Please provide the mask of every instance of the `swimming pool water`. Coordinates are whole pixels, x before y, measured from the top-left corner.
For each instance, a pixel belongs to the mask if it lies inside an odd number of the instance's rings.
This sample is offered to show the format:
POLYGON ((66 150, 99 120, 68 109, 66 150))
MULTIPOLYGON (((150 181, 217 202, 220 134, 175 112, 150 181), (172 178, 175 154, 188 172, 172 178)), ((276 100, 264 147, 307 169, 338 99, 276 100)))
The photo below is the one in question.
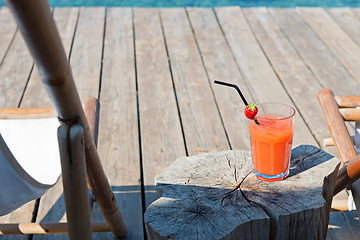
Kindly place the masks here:
MULTIPOLYGON (((105 6, 110 7, 114 6, 123 7, 209 7, 230 6, 253 7, 258 7, 262 6, 269 7, 295 7, 299 6, 318 7, 360 7, 360 0, 49 0, 50 5, 53 7, 85 6, 105 6)), ((0 0, 0 6, 6 6, 5 0, 0 0)))

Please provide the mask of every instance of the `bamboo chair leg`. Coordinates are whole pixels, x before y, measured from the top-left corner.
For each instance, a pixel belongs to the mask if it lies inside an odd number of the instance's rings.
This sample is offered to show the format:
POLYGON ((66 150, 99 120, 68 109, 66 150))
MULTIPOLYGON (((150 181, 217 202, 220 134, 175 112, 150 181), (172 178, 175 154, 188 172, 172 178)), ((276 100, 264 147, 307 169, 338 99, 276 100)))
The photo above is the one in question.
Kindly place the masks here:
MULTIPOLYGON (((90 133, 91 131, 94 141, 95 145, 97 148, 98 138, 99 121, 100 113, 100 104, 97 98, 87 98, 85 102, 84 110, 87 121, 89 125, 90 133)), ((89 191, 89 197, 90 213, 92 217, 94 203, 96 200, 93 195, 91 191, 89 191)), ((90 184, 88 188, 91 188, 90 184)))
POLYGON ((100 109, 100 105, 99 101, 95 98, 87 98, 85 102, 84 110, 87 121, 89 125, 90 132, 92 133, 95 145, 96 146, 97 146, 98 140, 99 119, 100 109))
POLYGON ((70 240, 81 239, 92 239, 91 222, 89 200, 86 176, 85 157, 84 149, 83 130, 81 125, 62 125, 58 130, 58 137, 62 171, 65 203, 68 225, 68 235, 70 240))

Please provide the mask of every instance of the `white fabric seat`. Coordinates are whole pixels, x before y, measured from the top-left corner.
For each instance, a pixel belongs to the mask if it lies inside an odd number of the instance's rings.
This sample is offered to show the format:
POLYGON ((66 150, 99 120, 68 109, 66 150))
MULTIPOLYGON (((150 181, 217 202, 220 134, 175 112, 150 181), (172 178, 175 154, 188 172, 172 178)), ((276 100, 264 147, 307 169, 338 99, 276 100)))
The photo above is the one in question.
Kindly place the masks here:
POLYGON ((17 208, 30 201, 38 198, 42 195, 57 182, 61 174, 61 168, 57 137, 57 129, 59 125, 57 118, 30 119, 0 119, 0 216, 7 214, 17 208))

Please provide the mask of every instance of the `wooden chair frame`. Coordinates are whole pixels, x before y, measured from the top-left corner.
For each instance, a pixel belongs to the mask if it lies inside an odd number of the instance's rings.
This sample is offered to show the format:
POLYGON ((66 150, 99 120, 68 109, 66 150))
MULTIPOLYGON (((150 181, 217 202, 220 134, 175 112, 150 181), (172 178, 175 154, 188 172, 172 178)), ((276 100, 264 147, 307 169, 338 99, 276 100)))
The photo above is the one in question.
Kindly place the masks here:
MULTIPOLYGON (((335 97, 333 93, 330 89, 322 89, 318 95, 318 99, 332 136, 333 141, 336 146, 341 159, 345 166, 340 169, 338 173, 334 194, 335 195, 345 188, 351 185, 351 190, 357 209, 358 216, 360 213, 360 181, 356 181, 360 178, 360 155, 358 155, 354 146, 354 142, 349 133, 345 124, 345 121, 360 121, 360 109, 355 108, 360 106, 360 96, 351 96, 335 97)), ((326 140, 327 144, 331 144, 332 140, 326 140)))
MULTIPOLYGON (((70 128, 74 125, 80 125, 83 131, 84 149, 88 185, 111 232, 118 238, 124 238, 127 233, 127 228, 124 220, 121 214, 117 203, 102 166, 90 128, 86 118, 72 74, 70 65, 68 61, 47 0, 7 0, 8 6, 14 16, 20 31, 39 71, 43 83, 51 100, 56 114, 59 120, 70 128)), ((69 231, 69 239, 78 239, 77 231, 69 231)), ((74 141, 81 137, 74 135, 74 141)))
MULTIPOLYGON (((21 234, 44 234, 67 233, 70 231, 77 231, 80 236, 84 237, 84 231, 88 234, 92 232, 100 232, 111 231, 105 222, 95 222, 91 224, 91 216, 93 201, 89 199, 86 184, 86 175, 84 147, 81 143, 83 136, 81 125, 75 125, 65 124, 59 128, 59 143, 60 147, 63 178, 64 192, 68 222, 62 223, 20 223, 0 224, 0 235, 21 234), (75 166, 67 164, 69 160, 68 156, 72 156, 79 164, 75 166), (68 136, 74 126, 77 126, 74 136, 68 136), (72 183, 80 183, 83 185, 80 188, 72 183), (81 221, 83 229, 76 224, 81 221), (70 143, 72 147, 70 153, 68 147, 70 143), (76 216, 75 218, 70 216, 76 216)), ((0 119, 32 119, 54 117, 56 116, 52 108, 9 108, 0 110, 0 119)), ((86 100, 84 108, 86 117, 89 124, 90 130, 94 138, 95 145, 97 145, 98 138, 99 116, 99 110, 100 106, 98 100, 94 98, 90 98, 86 100)))

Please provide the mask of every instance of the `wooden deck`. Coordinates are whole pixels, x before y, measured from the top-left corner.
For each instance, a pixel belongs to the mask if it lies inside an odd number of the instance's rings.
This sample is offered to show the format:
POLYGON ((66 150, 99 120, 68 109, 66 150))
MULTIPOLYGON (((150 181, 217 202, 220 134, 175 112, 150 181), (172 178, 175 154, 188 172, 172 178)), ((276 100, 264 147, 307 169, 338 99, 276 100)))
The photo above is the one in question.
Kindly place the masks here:
MULTIPOLYGON (((99 142, 98 148, 108 178, 129 228, 128 239, 143 239, 145 234, 143 223, 143 213, 148 205, 157 198, 153 177, 176 159, 182 156, 228 149, 249 149, 249 137, 246 120, 242 113, 243 105, 235 90, 212 84, 214 78, 238 84, 250 102, 282 102, 296 106, 294 146, 301 144, 313 144, 337 156, 335 147, 322 147, 322 139, 330 135, 316 97, 321 88, 330 88, 338 95, 360 95, 360 9, 333 9, 311 8, 283 9, 225 7, 221 8, 174 8, 168 9, 114 8, 54 8, 54 16, 72 67, 74 77, 82 100, 88 97, 100 98, 101 108, 99 142)), ((51 106, 34 64, 7 8, 0 8, 0 107, 47 107, 51 106)), ((31 202, 10 214, 0 218, 0 223, 21 222, 54 222, 66 220, 61 181, 38 201, 31 202)), ((328 239, 360 239, 360 223, 354 212, 347 213, 332 213, 328 239)), ((0 237, 0 239, 66 239, 66 235, 35 236, 17 236, 0 237)), ((94 239, 114 239, 110 233, 93 234, 94 239)), ((93 219, 102 220, 100 212, 95 207, 93 219)))

